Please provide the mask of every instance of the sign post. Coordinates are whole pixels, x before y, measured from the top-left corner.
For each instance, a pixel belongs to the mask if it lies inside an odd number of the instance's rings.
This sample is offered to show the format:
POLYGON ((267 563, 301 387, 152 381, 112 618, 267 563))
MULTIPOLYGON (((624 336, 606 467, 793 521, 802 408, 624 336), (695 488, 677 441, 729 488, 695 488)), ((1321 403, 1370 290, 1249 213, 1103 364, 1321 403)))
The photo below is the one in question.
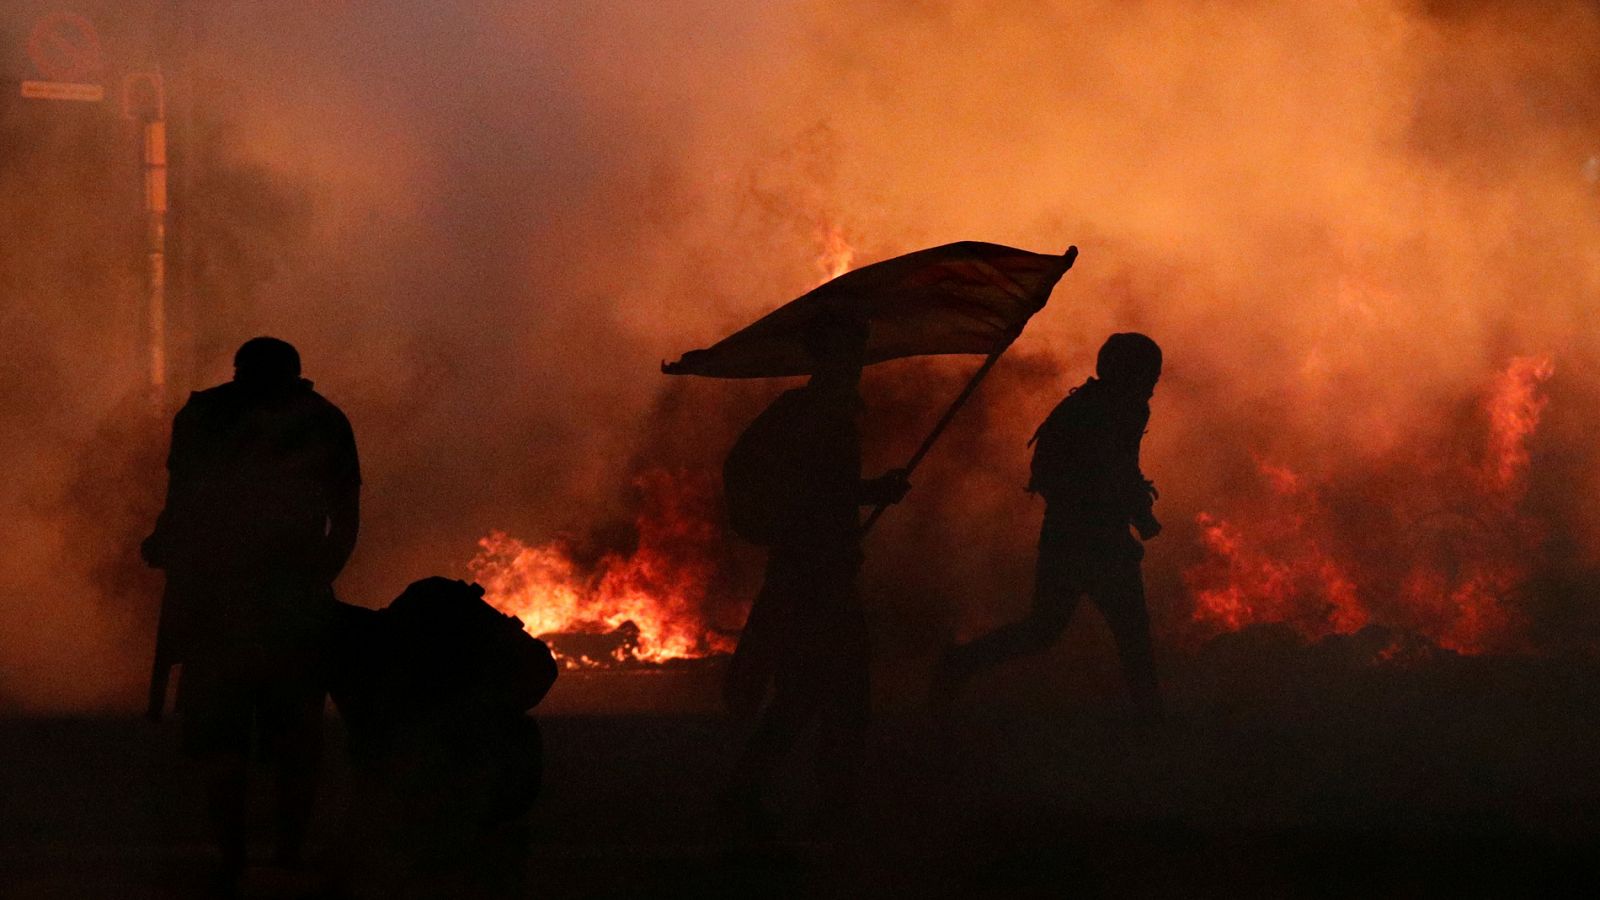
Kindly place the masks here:
POLYGON ((21 82, 20 93, 22 97, 31 99, 76 101, 85 102, 98 102, 104 99, 104 87, 99 84, 29 80, 21 82))
MULTIPOLYGON (((145 224, 145 268, 146 296, 144 322, 148 387, 157 406, 164 406, 167 375, 166 253, 168 200, 166 110, 165 88, 160 70, 130 74, 122 81, 122 115, 140 124, 145 224)), ((105 86, 93 81, 104 69, 99 39, 90 20, 73 12, 54 12, 38 19, 28 37, 27 53, 42 80, 22 81, 21 96, 40 100, 98 102, 105 98, 105 86)))
POLYGON ((141 123, 146 226, 147 286, 146 323, 149 383, 158 405, 165 403, 166 369, 166 233, 168 205, 166 116, 164 83, 161 73, 157 72, 130 74, 123 83, 123 111, 125 116, 141 123))
POLYGON ((89 20, 75 13, 57 12, 40 17, 30 32, 25 50, 42 80, 25 80, 20 85, 22 97, 33 99, 96 102, 104 99, 104 86, 91 80, 100 72, 103 63, 99 38, 89 20))

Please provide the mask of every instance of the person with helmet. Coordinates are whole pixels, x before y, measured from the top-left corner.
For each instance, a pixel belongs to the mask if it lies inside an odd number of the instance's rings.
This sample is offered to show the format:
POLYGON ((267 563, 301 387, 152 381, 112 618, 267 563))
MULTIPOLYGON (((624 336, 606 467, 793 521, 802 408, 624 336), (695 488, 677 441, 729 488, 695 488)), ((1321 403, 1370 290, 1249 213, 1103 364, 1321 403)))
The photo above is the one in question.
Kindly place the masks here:
POLYGON ((1153 339, 1138 333, 1111 334, 1099 351, 1095 375, 1067 395, 1038 428, 1031 443, 1034 449, 1029 489, 1047 502, 1039 540, 1033 607, 1028 617, 944 652, 936 668, 931 697, 936 713, 946 712, 968 680, 1009 660, 1048 649, 1063 632, 1080 599, 1086 595, 1099 608, 1113 634, 1135 706, 1145 719, 1159 719, 1161 711, 1141 566, 1144 551, 1140 540, 1152 540, 1162 529, 1152 510, 1157 493, 1140 469, 1140 445, 1149 417, 1149 401, 1162 370, 1162 352, 1153 339))

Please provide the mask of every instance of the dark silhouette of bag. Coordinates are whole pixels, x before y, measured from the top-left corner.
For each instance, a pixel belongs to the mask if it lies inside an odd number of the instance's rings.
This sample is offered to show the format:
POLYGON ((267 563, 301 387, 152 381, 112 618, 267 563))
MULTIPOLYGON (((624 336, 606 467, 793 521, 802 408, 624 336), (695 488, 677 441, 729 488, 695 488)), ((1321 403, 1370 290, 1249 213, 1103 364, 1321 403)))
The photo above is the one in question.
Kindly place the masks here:
POLYGON ((409 723, 463 710, 504 721, 519 719, 542 700, 559 675, 556 663, 546 644, 523 631, 520 620, 499 612, 483 600, 480 586, 430 577, 413 584, 387 608, 377 612, 345 606, 341 609, 342 626, 332 694, 352 730, 352 751, 382 747, 391 732, 409 723))
POLYGON ((1074 388, 1052 411, 1038 427, 1028 444, 1033 450, 1030 468, 1030 480, 1027 486, 1028 492, 1048 497, 1057 496, 1067 490, 1081 465, 1085 404, 1079 388, 1074 388))
POLYGON ((797 486, 793 476, 797 468, 790 458, 797 448, 791 421, 793 411, 800 400, 798 391, 790 391, 781 396, 757 417, 741 434, 730 451, 723 468, 724 498, 730 526, 735 534, 757 545, 770 546, 776 542, 793 508, 797 486))

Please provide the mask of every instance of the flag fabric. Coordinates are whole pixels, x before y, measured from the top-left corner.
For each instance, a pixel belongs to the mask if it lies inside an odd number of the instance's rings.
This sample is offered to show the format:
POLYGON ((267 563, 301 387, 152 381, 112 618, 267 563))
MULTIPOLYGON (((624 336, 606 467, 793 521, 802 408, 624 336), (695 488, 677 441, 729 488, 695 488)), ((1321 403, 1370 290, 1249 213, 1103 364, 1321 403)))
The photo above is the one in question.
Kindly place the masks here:
POLYGON ((662 372, 723 378, 779 377, 810 374, 811 363, 802 343, 807 324, 820 315, 850 314, 863 318, 870 326, 866 355, 868 364, 909 356, 951 354, 989 354, 1005 347, 1047 300, 1055 284, 1072 265, 1077 253, 1075 246, 1062 255, 1035 253, 997 244, 966 241, 929 248, 860 267, 827 282, 706 349, 690 351, 676 362, 663 364, 662 372))

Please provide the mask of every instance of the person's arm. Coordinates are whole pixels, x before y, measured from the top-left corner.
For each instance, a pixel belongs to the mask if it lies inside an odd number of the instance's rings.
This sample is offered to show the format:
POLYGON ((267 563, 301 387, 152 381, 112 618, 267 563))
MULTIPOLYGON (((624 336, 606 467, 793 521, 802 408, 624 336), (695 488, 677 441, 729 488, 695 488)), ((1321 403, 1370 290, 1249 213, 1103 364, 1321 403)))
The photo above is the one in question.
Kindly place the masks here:
POLYGON ((1162 530, 1162 526, 1153 513, 1153 502, 1157 495, 1153 482, 1146 480, 1144 484, 1142 505, 1136 512, 1132 519, 1132 524, 1142 540, 1150 540, 1157 536, 1162 530))
POLYGON ((354 550, 359 532, 361 479, 359 461, 352 429, 342 413, 336 413, 333 427, 336 452, 334 470, 331 474, 328 496, 328 532, 324 543, 322 576, 330 583, 342 572, 354 550))
POLYGON ((341 490, 339 494, 331 498, 328 533, 325 545, 324 576, 330 583, 339 575, 353 553, 359 530, 359 482, 341 490))
POLYGON ((1125 479, 1132 511, 1131 523, 1142 540, 1150 540, 1161 532, 1162 526, 1153 513, 1153 504, 1158 495, 1153 482, 1145 478, 1140 459, 1143 436, 1148 419, 1148 410, 1138 420, 1136 429, 1132 435, 1129 456, 1131 471, 1125 479))
POLYGON ((860 480, 859 503, 863 506, 873 506, 890 505, 900 502, 911 488, 906 469, 894 469, 876 478, 860 480))
POLYGON ((140 548, 141 559, 152 568, 165 569, 171 564, 175 525, 186 513, 192 488, 195 466, 193 411, 187 404, 174 417, 167 460, 168 480, 165 501, 151 534, 142 541, 140 548))

